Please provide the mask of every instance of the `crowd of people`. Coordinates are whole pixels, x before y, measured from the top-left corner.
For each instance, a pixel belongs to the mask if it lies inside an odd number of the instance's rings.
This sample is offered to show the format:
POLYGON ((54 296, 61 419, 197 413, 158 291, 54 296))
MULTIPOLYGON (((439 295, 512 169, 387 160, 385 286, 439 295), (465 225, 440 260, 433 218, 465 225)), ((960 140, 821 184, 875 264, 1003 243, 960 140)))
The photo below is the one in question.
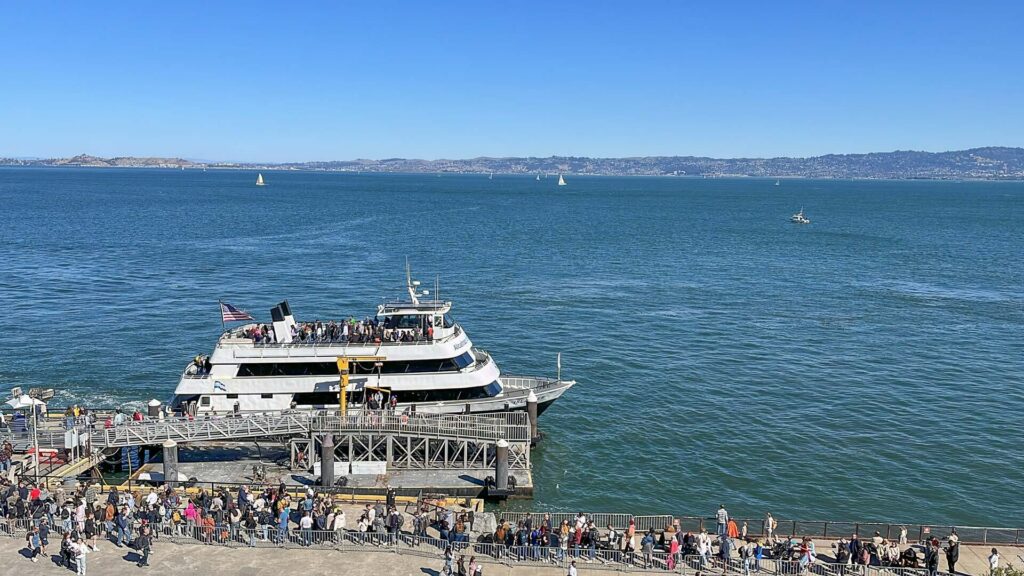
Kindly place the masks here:
MULTIPOLYGON (((0 530, 10 533, 24 529, 28 557, 35 561, 50 554, 51 533, 60 533, 59 561, 85 575, 88 555, 100 551, 102 541, 136 549, 139 567, 147 566, 155 539, 186 538, 205 543, 256 545, 262 542, 308 546, 346 542, 375 545, 403 543, 414 547, 429 539, 428 527, 437 531, 432 544, 443 549, 446 575, 483 576, 475 556, 462 553, 470 544, 473 516, 444 509, 416 508, 409 517, 392 505, 366 504, 351 527, 344 511, 329 494, 309 488, 297 496, 288 493, 285 485, 189 490, 166 487, 101 493, 99 483, 84 484, 67 493, 62 487, 55 492, 25 480, 14 483, 0 479, 2 519, 0 530)), ((790 563, 786 573, 807 573, 820 558, 812 537, 779 537, 777 522, 769 513, 756 537, 729 516, 723 505, 716 516, 717 532, 683 530, 678 519, 661 529, 638 530, 633 517, 621 531, 609 524, 603 531, 585 513, 554 523, 549 513, 535 519, 528 515, 514 523, 502 517, 486 543, 476 545, 475 552, 515 561, 548 561, 560 564, 601 560, 672 571, 684 561, 702 574, 714 568, 748 575, 761 571, 763 559, 790 563)), ((923 557, 907 541, 906 528, 901 528, 898 540, 891 542, 876 532, 872 538, 843 537, 831 545, 830 565, 895 567, 924 569, 932 576, 938 573, 940 556, 945 554, 949 573, 955 575, 960 543, 955 529, 943 544, 935 537, 922 542, 923 557)), ((992 568, 998 567, 999 554, 994 548, 988 560, 992 568)))
POLYGON ((959 538, 954 529, 944 544, 934 537, 922 543, 923 555, 907 541, 907 529, 901 526, 898 540, 890 541, 876 532, 872 538, 864 540, 854 533, 849 539, 842 537, 831 546, 832 558, 819 558, 814 539, 808 536, 779 536, 777 519, 768 514, 755 537, 745 522, 738 524, 722 505, 716 515, 716 531, 710 534, 707 530, 683 531, 678 518, 661 530, 638 531, 632 518, 624 531, 609 525, 602 531, 581 512, 574 519, 553 523, 548 513, 536 520, 529 516, 513 524, 502 518, 492 537, 496 556, 509 556, 517 561, 538 560, 560 563, 566 560, 595 561, 600 553, 602 559, 650 568, 673 570, 684 560, 692 563, 694 569, 704 573, 712 568, 749 574, 761 572, 764 559, 786 563, 786 573, 806 573, 819 561, 826 561, 833 565, 914 568, 925 570, 932 576, 938 573, 940 556, 945 555, 949 573, 954 574, 959 557, 959 538))
POLYGON ((34 561, 47 554, 51 531, 64 535, 60 548, 61 562, 85 574, 88 554, 99 552, 102 541, 108 541, 118 548, 128 546, 138 550, 138 566, 147 566, 154 541, 163 538, 184 538, 210 544, 234 543, 254 547, 263 543, 307 546, 345 542, 374 545, 394 544, 400 536, 409 544, 416 545, 426 539, 428 526, 433 526, 444 541, 452 545, 469 544, 469 530, 466 515, 442 514, 432 520, 425 508, 414 510, 410 520, 393 505, 367 504, 351 527, 344 510, 330 495, 310 488, 297 497, 289 493, 283 483, 274 488, 268 485, 254 489, 242 484, 235 491, 222 488, 211 492, 203 488, 187 491, 164 486, 132 491, 119 491, 116 487, 103 494, 99 483, 89 483, 67 493, 63 488, 54 493, 27 480, 11 483, 4 479, 0 483, 2 495, 0 532, 13 533, 24 529, 30 558, 34 561))
MULTIPOLYGON (((347 320, 322 322, 322 321, 296 323, 290 327, 291 342, 312 344, 319 343, 371 343, 394 342, 413 342, 433 339, 434 327, 425 317, 421 325, 399 327, 394 318, 389 316, 382 322, 376 318, 367 318, 359 321, 352 317, 347 320)), ((279 342, 272 325, 258 324, 244 328, 241 334, 258 344, 267 344, 279 342)))

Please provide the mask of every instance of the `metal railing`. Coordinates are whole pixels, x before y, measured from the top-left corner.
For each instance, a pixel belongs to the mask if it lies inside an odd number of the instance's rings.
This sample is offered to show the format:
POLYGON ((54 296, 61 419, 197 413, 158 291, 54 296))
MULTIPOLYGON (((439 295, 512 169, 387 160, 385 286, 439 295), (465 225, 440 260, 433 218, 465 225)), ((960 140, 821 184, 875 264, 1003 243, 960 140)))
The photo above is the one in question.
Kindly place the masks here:
MULTIPOLYGON (((392 434, 406 436, 474 440, 492 442, 504 439, 510 442, 524 442, 530 439, 528 415, 524 412, 515 412, 475 415, 426 414, 391 414, 386 412, 361 410, 342 417, 337 411, 295 411, 260 413, 242 413, 202 418, 178 417, 126 422, 122 425, 103 427, 97 424, 90 428, 79 425, 74 426, 81 433, 88 433, 93 449, 114 448, 141 445, 158 445, 167 440, 182 442, 212 441, 305 434, 311 432, 392 434)), ((55 423, 52 427, 38 429, 35 441, 30 433, 0 433, 0 441, 6 439, 23 449, 37 441, 40 447, 62 450, 65 445, 65 430, 55 423)))
MULTIPOLYGON (((282 349, 295 348, 312 348, 319 347, 335 349, 340 348, 357 347, 404 346, 429 345, 448 342, 465 333, 459 325, 455 323, 453 333, 447 336, 431 339, 422 338, 418 340, 408 341, 385 341, 377 342, 373 340, 366 342, 319 339, 315 339, 311 341, 293 341, 288 343, 278 342, 254 342, 239 329, 223 333, 219 341, 225 344, 232 344, 251 345, 255 348, 282 349)), ((412 330, 403 328, 387 330, 412 330)), ((350 334, 349 338, 355 338, 356 334, 350 334)))
POLYGON ((548 387, 552 387, 567 382, 566 380, 558 380, 554 378, 534 377, 508 376, 503 375, 500 380, 506 390, 537 390, 548 387))
POLYGON ((221 440, 301 434, 309 430, 309 415, 281 413, 269 415, 255 415, 244 417, 228 417, 190 420, 177 418, 161 420, 146 420, 103 429, 101 433, 93 435, 93 446, 101 448, 140 445, 156 445, 168 440, 179 442, 187 442, 221 440))
MULTIPOLYGON (((621 513, 584 513, 588 522, 592 522, 602 529, 609 525, 618 530, 625 530, 628 526, 629 520, 633 519, 637 533, 652 529, 659 531, 672 524, 673 517, 668 515, 650 516, 633 516, 621 513)), ((513 526, 529 517, 534 526, 539 526, 546 513, 549 517, 552 527, 557 527, 565 520, 571 527, 576 523, 577 514, 573 513, 553 512, 501 512, 496 515, 509 521, 513 526)))
MULTIPOLYGON (((786 520, 776 518, 777 526, 773 534, 779 537, 793 535, 824 539, 837 539, 842 536, 848 538, 855 533, 868 540, 877 531, 882 538, 892 541, 898 541, 902 527, 906 529, 908 542, 920 542, 933 538, 946 538, 955 530, 961 542, 969 544, 1024 544, 1024 528, 990 527, 895 522, 786 520)), ((712 517, 690 516, 678 516, 682 530, 697 531, 706 529, 710 532, 716 532, 716 519, 712 517)), ((749 536, 767 536, 765 519, 733 518, 739 528, 746 521, 749 536)))
POLYGON ((316 432, 359 433, 381 433, 427 437, 469 439, 495 442, 502 439, 512 442, 524 442, 530 439, 528 415, 524 412, 514 412, 486 415, 441 415, 429 414, 397 415, 368 412, 343 417, 335 413, 317 413, 311 420, 311 430, 316 432))
MULTIPOLYGON (((927 569, 832 563, 820 558, 814 562, 775 559, 735 558, 724 560, 716 555, 695 555, 671 554, 662 550, 647 552, 569 545, 552 546, 533 544, 508 546, 502 543, 468 541, 467 535, 445 540, 405 531, 387 532, 300 529, 289 523, 285 529, 276 524, 262 524, 250 529, 240 525, 208 523, 185 520, 175 523, 165 519, 152 525, 155 542, 209 545, 239 548, 278 548, 380 553, 417 556, 434 560, 441 566, 446 548, 452 547, 454 558, 475 556, 478 562, 503 564, 509 566, 559 567, 564 569, 573 561, 586 570, 610 570, 622 572, 660 572, 694 576, 713 572, 744 574, 754 573, 778 576, 929 576, 927 569)), ((20 518, 16 519, 0 519, 0 536, 21 537, 39 520, 20 518)), ((55 518, 49 529, 60 535, 74 526, 73 522, 55 518)), ((137 533, 137 523, 130 528, 131 536, 137 533)), ((117 535, 108 535, 109 539, 116 541, 117 535)), ((937 572, 942 576, 951 576, 944 572, 937 572)))

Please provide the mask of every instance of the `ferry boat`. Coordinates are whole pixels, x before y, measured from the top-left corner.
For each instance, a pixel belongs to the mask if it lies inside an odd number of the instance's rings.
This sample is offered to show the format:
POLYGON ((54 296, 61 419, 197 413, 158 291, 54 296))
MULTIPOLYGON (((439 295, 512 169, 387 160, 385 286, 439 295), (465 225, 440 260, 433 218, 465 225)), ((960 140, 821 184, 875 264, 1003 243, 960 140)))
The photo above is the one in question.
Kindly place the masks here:
POLYGON ((193 416, 208 413, 338 409, 340 402, 341 366, 348 366, 349 377, 344 400, 348 411, 382 407, 396 400, 395 412, 443 414, 497 412, 526 409, 529 396, 535 396, 540 414, 576 382, 561 379, 560 358, 557 378, 503 375, 491 355, 473 344, 465 330, 451 318, 452 301, 423 299, 430 295, 407 273, 408 299, 379 304, 374 318, 356 322, 352 319, 335 321, 295 322, 287 300, 271 309, 272 323, 249 323, 223 331, 210 356, 197 356, 184 370, 169 406, 176 412, 193 416))
POLYGON ((811 222, 804 214, 803 207, 798 213, 792 215, 790 219, 791 223, 802 224, 810 224, 811 222))

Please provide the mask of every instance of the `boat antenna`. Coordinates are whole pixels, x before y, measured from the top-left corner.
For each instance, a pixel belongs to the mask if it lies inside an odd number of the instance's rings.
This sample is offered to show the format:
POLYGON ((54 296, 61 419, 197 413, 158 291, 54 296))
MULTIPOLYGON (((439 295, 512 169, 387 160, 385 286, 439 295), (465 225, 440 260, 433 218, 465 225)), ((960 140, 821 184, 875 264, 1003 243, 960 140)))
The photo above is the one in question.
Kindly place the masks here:
POLYGON ((440 302, 439 287, 439 275, 438 273, 435 277, 435 288, 434 297, 435 301, 436 301, 440 302))

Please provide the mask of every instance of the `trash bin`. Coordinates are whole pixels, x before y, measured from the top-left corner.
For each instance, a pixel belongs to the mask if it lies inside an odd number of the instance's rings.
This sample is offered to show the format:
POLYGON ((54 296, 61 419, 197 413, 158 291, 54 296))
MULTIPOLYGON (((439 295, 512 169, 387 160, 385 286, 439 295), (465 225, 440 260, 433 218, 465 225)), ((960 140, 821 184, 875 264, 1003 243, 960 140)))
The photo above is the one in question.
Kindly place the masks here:
POLYGON ((158 418, 160 414, 162 403, 155 399, 148 402, 148 416, 151 418, 158 418))

